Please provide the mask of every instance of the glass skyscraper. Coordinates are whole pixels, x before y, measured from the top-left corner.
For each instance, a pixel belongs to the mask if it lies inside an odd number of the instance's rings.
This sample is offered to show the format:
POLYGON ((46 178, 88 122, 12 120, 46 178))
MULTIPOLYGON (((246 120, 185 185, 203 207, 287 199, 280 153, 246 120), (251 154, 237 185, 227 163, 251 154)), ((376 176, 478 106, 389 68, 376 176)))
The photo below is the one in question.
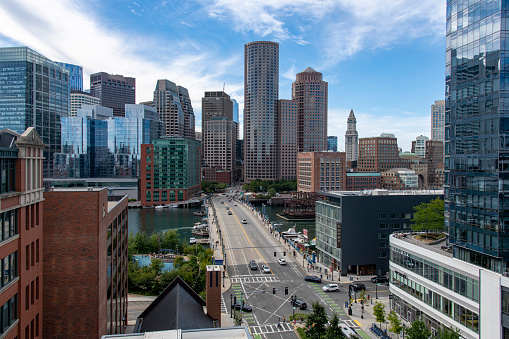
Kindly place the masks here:
POLYGON ((61 125, 60 118, 68 116, 69 104, 69 71, 40 54, 27 47, 9 47, 0 49, 0 129, 7 128, 21 134, 29 127, 34 126, 46 146, 44 150, 43 177, 48 178, 53 177, 53 155, 61 150, 61 125))
POLYGON ((239 105, 235 99, 231 99, 231 100, 233 103, 233 121, 237 123, 238 125, 239 121, 239 105))
POLYGON ((505 24, 508 16, 509 2, 500 0, 494 1, 484 1, 448 0, 447 5, 445 135, 445 168, 446 225, 449 230, 449 240, 454 246, 454 257, 502 273, 508 272, 509 244, 509 91, 509 58, 504 58, 509 45, 505 36, 505 24))
POLYGON ((328 136, 327 139, 327 150, 335 152, 337 152, 337 136, 328 136))
POLYGON ((83 91, 83 67, 81 66, 67 63, 59 62, 54 62, 56 63, 69 71, 69 82, 70 90, 73 91, 83 91))

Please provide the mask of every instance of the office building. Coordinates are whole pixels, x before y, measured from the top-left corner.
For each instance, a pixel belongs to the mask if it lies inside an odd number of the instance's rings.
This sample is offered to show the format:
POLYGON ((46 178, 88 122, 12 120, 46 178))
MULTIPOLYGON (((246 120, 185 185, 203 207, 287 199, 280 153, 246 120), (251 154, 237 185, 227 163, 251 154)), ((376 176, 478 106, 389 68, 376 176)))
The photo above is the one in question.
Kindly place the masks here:
POLYGON ((292 99, 298 102, 298 152, 319 152, 327 150, 327 128, 328 96, 328 83, 322 80, 322 73, 316 71, 309 66, 307 69, 296 75, 296 80, 292 85, 292 99))
POLYGON ((233 103, 233 121, 239 124, 239 105, 235 99, 231 99, 233 103))
POLYGON ((278 100, 278 108, 277 112, 278 116, 278 180, 293 180, 297 178, 297 161, 298 139, 298 102, 295 100, 278 100))
POLYGON ((410 166, 410 161, 400 158, 396 137, 392 134, 384 133, 379 137, 363 138, 359 139, 359 154, 357 166, 359 172, 384 172, 394 168, 402 167, 406 168, 410 166))
POLYGON ((55 189, 44 193, 45 204, 43 222, 44 247, 43 251, 44 275, 43 294, 43 338, 76 338, 80 337, 99 338, 104 335, 125 333, 127 322, 128 259, 127 255, 128 233, 127 195, 116 200, 108 196, 108 188, 74 188, 72 189, 55 189))
POLYGON ((184 87, 178 86, 174 83, 168 80, 157 80, 157 83, 154 92, 154 99, 152 102, 152 106, 156 108, 160 118, 164 126, 163 135, 168 136, 179 136, 191 138, 195 138, 195 120, 194 113, 189 96, 188 91, 184 87))
POLYGON ((114 75, 103 72, 90 74, 90 93, 101 100, 100 105, 113 109, 113 117, 125 117, 125 104, 135 104, 135 78, 129 77, 125 77, 122 75, 114 75))
POLYGON ((363 275, 369 275, 384 274, 389 268, 389 237, 392 233, 410 229, 414 211, 413 207, 443 196, 443 191, 398 191, 375 190, 371 191, 359 191, 327 192, 323 193, 327 200, 317 200, 316 205, 316 245, 318 252, 318 261, 335 270, 339 270, 342 275, 352 274, 363 275))
POLYGON ((342 190, 346 190, 347 177, 346 176, 346 157, 345 152, 301 152, 297 154, 297 191, 302 192, 310 192, 342 190))
POLYGON ((349 172, 345 175, 347 176, 347 185, 346 190, 351 191, 371 190, 378 189, 382 189, 381 178, 381 173, 353 172, 349 172))
POLYGON ((412 170, 404 168, 394 168, 381 173, 381 181, 382 189, 393 190, 414 190, 418 188, 418 175, 412 170))
POLYGON ((45 146, 43 174, 45 178, 53 176, 53 154, 60 152, 61 142, 61 127, 60 118, 68 116, 69 102, 69 72, 49 59, 27 47, 8 47, 0 49, 0 78, 4 79, 0 84, 0 129, 7 128, 20 134, 24 132, 28 127, 35 127, 45 146))
POLYGON ((327 139, 327 150, 330 151, 337 152, 337 136, 328 136, 327 139))
POLYGON ((100 99, 91 95, 90 93, 79 91, 71 91, 70 96, 70 108, 68 116, 72 117, 76 117, 78 109, 82 108, 82 105, 100 105, 100 99))
POLYGON ((347 130, 345 134, 345 151, 347 155, 347 161, 352 162, 357 161, 359 156, 359 142, 358 133, 356 129, 356 125, 357 121, 354 114, 353 109, 352 109, 347 120, 347 130))
POLYGON ((417 137, 415 141, 412 141, 412 152, 422 158, 424 158, 426 153, 426 149, 427 141, 429 141, 429 138, 425 136, 422 135, 417 137))
POLYGON ((432 140, 426 140, 426 136, 420 139, 412 142, 412 152, 416 152, 419 151, 419 161, 411 163, 410 167, 419 174, 419 186, 427 188, 436 188, 438 189, 443 188, 444 178, 444 144, 442 141, 432 140))
POLYGON ((4 226, 0 227, 0 264, 2 268, 2 279, 0 279, 0 305, 1 309, 0 334, 3 338, 41 338, 43 329, 43 247, 43 188, 42 184, 43 152, 45 146, 34 128, 30 127, 21 134, 8 130, 0 131, 0 162, 2 169, 0 173, 0 223, 4 226))
POLYGON ((445 100, 437 100, 434 105, 431 105, 431 140, 441 141, 445 141, 445 100))
POLYGON ((201 142, 197 140, 183 137, 173 136, 153 140, 151 144, 142 144, 141 171, 141 202, 142 206, 152 206, 161 205, 188 200, 198 195, 201 190, 201 142), (168 172, 168 168, 173 169, 168 172))
POLYGON ((69 81, 70 91, 78 91, 82 92, 83 90, 83 67, 81 66, 67 63, 59 62, 54 62, 57 64, 63 67, 69 71, 69 81))
POLYGON ((250 42, 245 45, 244 108, 244 169, 245 181, 249 182, 255 179, 270 180, 277 180, 277 114, 276 116, 279 84, 279 43, 267 41, 250 42))
MULTIPOLYGON (((225 172, 229 173, 229 179, 226 183, 230 184, 234 180, 234 176, 236 168, 236 151, 237 129, 237 124, 225 117, 213 117, 203 123, 203 140, 202 145, 204 154, 203 157, 205 165, 216 171, 225 172)), ((220 182, 224 182, 223 178, 220 182)))
POLYGON ((203 132, 195 132, 195 139, 198 140, 203 141, 203 132))
MULTIPOLYGON (((207 121, 214 117, 222 117, 226 118, 231 121, 234 121, 233 114, 233 101, 231 100, 229 95, 224 92, 220 91, 207 91, 202 99, 202 124, 207 121)), ((202 131, 205 129, 202 127, 202 131)))

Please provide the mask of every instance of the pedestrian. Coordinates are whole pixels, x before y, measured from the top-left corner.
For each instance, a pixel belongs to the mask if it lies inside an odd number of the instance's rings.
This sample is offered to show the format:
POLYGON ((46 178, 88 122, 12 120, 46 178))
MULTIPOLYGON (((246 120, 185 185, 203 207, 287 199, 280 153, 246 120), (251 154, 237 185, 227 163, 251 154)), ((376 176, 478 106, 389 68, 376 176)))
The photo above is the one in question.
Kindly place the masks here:
POLYGON ((285 323, 285 316, 283 319, 283 323, 285 323))
POLYGON ((322 279, 322 274, 320 274, 320 279, 322 279))
POLYGON ((278 318, 278 328, 281 328, 280 318, 278 318))

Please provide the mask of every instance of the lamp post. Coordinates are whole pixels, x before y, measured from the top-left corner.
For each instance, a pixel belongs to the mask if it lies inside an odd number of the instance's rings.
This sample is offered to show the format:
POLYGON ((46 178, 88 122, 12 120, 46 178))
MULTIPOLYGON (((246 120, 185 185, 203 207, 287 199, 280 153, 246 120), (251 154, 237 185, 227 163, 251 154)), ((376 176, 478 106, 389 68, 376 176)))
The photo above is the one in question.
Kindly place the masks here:
POLYGON ((402 338, 404 339, 405 329, 405 323, 403 323, 403 329, 402 338))
POLYGON ((230 314, 230 318, 234 317, 233 316, 233 297, 231 293, 230 296, 231 301, 230 303, 231 307, 230 314))
POLYGON ((378 299, 377 292, 377 288, 378 284, 376 281, 375 285, 376 291, 376 299, 378 299))
POLYGON ((363 319, 364 307, 364 300, 361 300, 361 306, 362 304, 361 308, 362 312, 361 315, 361 319, 363 319))
POLYGON ((354 287, 354 295, 355 303, 357 303, 356 294, 356 290, 354 287))

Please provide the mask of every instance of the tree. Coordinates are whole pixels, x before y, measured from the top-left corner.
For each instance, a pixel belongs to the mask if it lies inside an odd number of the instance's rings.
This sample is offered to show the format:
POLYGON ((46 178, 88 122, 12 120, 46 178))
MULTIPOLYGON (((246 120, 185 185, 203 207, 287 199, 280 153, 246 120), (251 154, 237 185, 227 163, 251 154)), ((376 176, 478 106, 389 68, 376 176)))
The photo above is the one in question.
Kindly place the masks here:
POLYGON ((359 294, 359 298, 362 302, 363 304, 367 304, 367 295, 365 290, 361 290, 359 294))
POLYGON ((427 327, 423 321, 419 320, 413 322, 409 328, 405 331, 405 337, 408 339, 426 339, 430 337, 431 336, 431 332, 427 327))
POLYGON ((156 277, 157 276, 161 273, 163 268, 164 268, 164 264, 161 259, 154 258, 150 260, 152 261, 151 262, 150 266, 155 273, 156 277))
POLYGON ((344 338, 346 337, 343 333, 339 325, 340 318, 336 312, 334 312, 329 324, 330 326, 326 329, 326 333, 325 338, 328 339, 344 338))
POLYGON ((402 322, 399 318, 397 314, 393 311, 391 311, 389 315, 388 314, 387 319, 389 322, 390 323, 389 330, 390 331, 398 335, 398 339, 399 337, 399 335, 403 329, 402 322))
POLYGON ((325 335, 326 331, 326 327, 325 326, 328 320, 326 312, 324 307, 318 301, 314 301, 312 305, 313 312, 309 315, 306 321, 306 326, 309 328, 308 333, 308 337, 317 339, 321 338, 325 335))
POLYGON ((374 307, 373 308, 373 314, 375 317, 376 321, 380 323, 380 328, 382 322, 385 322, 386 318, 385 306, 386 305, 381 302, 376 302, 374 307))
POLYGON ((450 327, 441 326, 443 327, 439 328, 437 337, 440 339, 459 339, 460 337, 460 330, 456 328, 455 330, 452 326, 450 327))
POLYGON ((441 198, 437 198, 428 203, 422 203, 418 206, 414 206, 414 217, 411 221, 413 222, 412 229, 413 231, 431 230, 436 231, 444 229, 444 202, 441 198))
POLYGON ((276 189, 274 188, 270 188, 268 191, 268 196, 272 197, 276 195, 276 189))

